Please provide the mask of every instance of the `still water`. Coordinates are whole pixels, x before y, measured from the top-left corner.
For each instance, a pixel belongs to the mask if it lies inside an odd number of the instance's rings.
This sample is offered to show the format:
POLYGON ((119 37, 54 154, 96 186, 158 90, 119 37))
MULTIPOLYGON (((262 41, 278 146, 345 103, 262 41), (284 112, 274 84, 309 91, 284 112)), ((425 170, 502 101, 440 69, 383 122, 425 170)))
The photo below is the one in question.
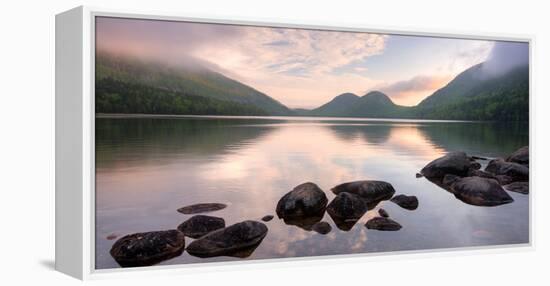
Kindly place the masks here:
MULTIPOLYGON (((160 263, 161 265, 205 262, 377 252, 525 243, 529 241, 529 196, 510 192, 515 202, 495 207, 482 207, 465 204, 446 191, 423 178, 415 179, 415 174, 430 161, 450 151, 464 151, 468 154, 489 157, 501 157, 528 143, 528 129, 526 124, 505 124, 462 122, 279 117, 275 118, 180 117, 128 118, 96 118, 96 269, 120 267, 108 253, 115 240, 108 240, 108 236, 122 236, 130 233, 173 229, 191 216, 178 213, 176 209, 190 204, 215 202, 228 204, 228 208, 207 214, 224 218, 227 225, 249 219, 257 220, 268 214, 274 215, 277 201, 295 186, 308 181, 314 182, 325 191, 330 201, 334 197, 329 188, 344 182, 370 179, 391 182, 397 194, 416 195, 419 200, 419 208, 413 211, 406 210, 389 201, 384 201, 368 212, 348 231, 340 230, 327 213, 324 218, 333 228, 329 234, 323 235, 286 224, 276 217, 266 224, 269 229, 267 236, 255 251, 247 258, 222 257, 210 258, 196 258, 185 252, 180 256, 160 263), (375 216, 381 206, 404 228, 395 232, 368 230, 363 223, 375 216)), ((186 245, 193 240, 186 237, 186 245)))

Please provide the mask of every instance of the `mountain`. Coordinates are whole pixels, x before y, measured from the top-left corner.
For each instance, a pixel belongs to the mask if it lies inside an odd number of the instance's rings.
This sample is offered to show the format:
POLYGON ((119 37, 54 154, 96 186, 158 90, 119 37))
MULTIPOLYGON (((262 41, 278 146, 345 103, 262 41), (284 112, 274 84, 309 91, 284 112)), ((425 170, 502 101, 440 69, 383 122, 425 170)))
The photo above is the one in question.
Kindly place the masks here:
POLYGON ((529 65, 520 65, 498 74, 488 73, 484 62, 471 67, 458 75, 445 86, 426 98, 416 106, 410 107, 397 105, 384 93, 377 91, 372 91, 361 97, 348 93, 340 95, 324 105, 310 111, 308 115, 320 116, 361 117, 394 118, 429 119, 464 120, 513 121, 527 121, 529 117, 529 65))
POLYGON ((445 86, 426 98, 415 107, 413 113, 416 118, 441 119, 486 120, 520 121, 527 121, 529 117, 529 65, 521 65, 513 68, 496 76, 487 73, 483 62, 470 68, 461 73, 445 86))
POLYGON ((351 108, 356 105, 360 101, 360 97, 352 93, 345 93, 337 96, 329 102, 309 112, 313 115, 315 114, 323 116, 341 116, 348 113, 351 108))
POLYGON ((104 52, 99 52, 96 58, 96 112, 103 112, 173 114, 216 114, 239 115, 287 115, 293 113, 287 107, 270 97, 248 86, 212 70, 197 62, 185 65, 167 64, 151 61, 145 61, 127 57, 117 57, 104 52))
POLYGON ((311 115, 324 116, 360 117, 380 117, 384 118, 393 117, 402 117, 406 115, 408 108, 394 104, 392 100, 388 96, 381 92, 377 91, 372 91, 361 97, 351 93, 345 93, 338 96, 329 102, 315 109, 310 112, 311 115))

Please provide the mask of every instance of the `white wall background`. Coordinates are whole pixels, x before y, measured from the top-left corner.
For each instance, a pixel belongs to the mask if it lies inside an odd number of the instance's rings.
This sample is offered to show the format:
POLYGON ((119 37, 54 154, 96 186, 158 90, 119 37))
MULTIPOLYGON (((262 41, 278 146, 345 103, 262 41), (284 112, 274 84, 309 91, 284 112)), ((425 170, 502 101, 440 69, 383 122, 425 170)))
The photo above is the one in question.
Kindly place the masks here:
POLYGON ((474 1, 466 0, 444 1, 353 1, 343 0, 323 1, 274 0, 268 1, 223 0, 177 1, 158 0, 150 1, 126 0, 113 1, 101 0, 75 1, 67 0, 45 1, 19 1, 3 2, 0 12, 0 189, 0 285, 24 284, 73 285, 78 281, 53 271, 54 249, 54 14, 82 4, 110 8, 128 8, 154 12, 180 12, 190 16, 220 17, 227 18, 235 17, 266 21, 295 22, 344 26, 372 26, 400 29, 418 28, 433 31, 477 33, 503 33, 535 36, 533 75, 534 154, 535 200, 535 249, 526 251, 492 251, 479 254, 411 255, 403 257, 388 256, 375 258, 345 259, 299 263, 275 263, 206 270, 202 268, 193 274, 130 277, 123 281, 107 280, 93 283, 103 285, 217 285, 221 284, 256 285, 314 285, 321 284, 344 285, 350 283, 368 285, 383 284, 465 285, 469 284, 514 285, 531 285, 548 283, 548 268, 550 240, 547 220, 550 216, 550 191, 546 182, 548 153, 549 96, 550 56, 550 21, 545 1, 474 1))

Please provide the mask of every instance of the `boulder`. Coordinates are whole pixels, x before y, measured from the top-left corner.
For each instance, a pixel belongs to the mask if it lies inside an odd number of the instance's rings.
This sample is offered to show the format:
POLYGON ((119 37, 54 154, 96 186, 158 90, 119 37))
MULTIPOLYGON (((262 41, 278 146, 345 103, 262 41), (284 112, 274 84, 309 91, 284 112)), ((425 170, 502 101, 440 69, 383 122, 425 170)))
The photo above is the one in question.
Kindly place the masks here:
POLYGON ((225 227, 225 222, 223 218, 216 217, 212 216, 200 215, 195 215, 179 225, 179 226, 176 228, 187 236, 193 238, 198 238, 211 232, 215 230, 220 229, 225 227))
POLYGON ((515 192, 523 194, 529 194, 529 183, 527 182, 514 182, 503 186, 504 189, 508 191, 515 192))
POLYGON ((473 170, 477 170, 481 169, 481 164, 477 162, 471 162, 470 165, 470 170, 473 169, 473 170))
POLYGON ((470 169, 467 176, 472 177, 476 176, 479 177, 494 179, 497 179, 495 175, 491 173, 477 169, 470 169))
POLYGON ((266 225, 260 222, 254 221, 244 221, 222 229, 217 230, 206 235, 190 243, 186 249, 189 254, 194 256, 201 257, 230 256, 241 257, 245 257, 244 252, 247 256, 251 254, 246 250, 253 249, 259 245, 268 232, 268 229, 266 225))
POLYGON ((494 159, 496 160, 491 160, 485 169, 485 171, 492 173, 496 175, 505 175, 511 177, 513 181, 529 181, 529 168, 523 165, 516 163, 512 162, 508 162, 501 159, 494 159))
POLYGON ((385 210, 381 208, 378 210, 378 214, 383 217, 388 218, 389 216, 388 212, 385 210))
POLYGON ((470 160, 464 152, 451 152, 442 157, 436 159, 429 163, 421 170, 421 174, 428 178, 443 178, 447 174, 451 174, 459 176, 466 176, 470 168, 471 162, 470 160))
POLYGON ((496 175, 495 178, 499 183, 501 185, 506 185, 512 183, 514 181, 512 177, 505 175, 496 175))
POLYGON ((261 218, 261 220, 265 222, 271 221, 274 217, 273 215, 267 215, 261 218))
POLYGON ((418 200, 416 196, 397 195, 390 200, 391 201, 395 203, 401 207, 408 210, 414 210, 418 208, 418 200))
POLYGON ((529 165, 529 146, 524 146, 514 152, 509 156, 506 159, 506 161, 521 164, 527 166, 529 165))
POLYGON ((130 234, 121 238, 114 243, 110 251, 111 255, 120 266, 127 267, 150 266, 177 256, 181 255, 185 246, 185 239, 184 234, 177 230, 168 230, 164 231, 158 231, 130 234))
POLYGON ((349 193, 353 194, 358 195, 368 202, 368 203, 373 202, 390 199, 394 195, 395 191, 391 184, 383 181, 365 180, 363 181, 357 181, 345 183, 338 185, 331 189, 333 193, 337 195, 341 193, 349 193))
POLYGON ((402 228, 400 224, 393 220, 389 218, 381 217, 375 217, 371 219, 364 225, 369 229, 373 229, 383 231, 396 231, 402 228))
POLYGON ((328 234, 332 229, 332 228, 329 223, 322 221, 323 222, 319 222, 313 225, 312 229, 316 232, 325 235, 323 234, 328 234))
POLYGON ((456 175, 448 174, 443 177, 442 184, 444 188, 449 188, 458 180, 462 178, 456 175))
POLYGON ((196 204, 183 207, 178 209, 177 211, 184 214, 194 214, 199 213, 210 212, 219 210, 223 209, 227 207, 227 205, 219 203, 199 203, 201 204, 196 204))
POLYGON ((495 206, 513 202, 513 200, 502 188, 496 180, 479 177, 467 177, 456 180, 451 186, 451 191, 457 198, 466 203, 479 206, 495 206))
POLYGON ((327 207, 327 211, 332 218, 336 220, 357 220, 363 216, 368 209, 367 203, 359 196, 351 193, 343 192, 337 195, 330 203, 327 207))
POLYGON ((297 186, 291 191, 284 195, 279 201, 276 207, 276 212, 278 217, 287 220, 300 219, 312 216, 318 216, 324 213, 328 200, 324 192, 314 183, 309 182, 297 186))

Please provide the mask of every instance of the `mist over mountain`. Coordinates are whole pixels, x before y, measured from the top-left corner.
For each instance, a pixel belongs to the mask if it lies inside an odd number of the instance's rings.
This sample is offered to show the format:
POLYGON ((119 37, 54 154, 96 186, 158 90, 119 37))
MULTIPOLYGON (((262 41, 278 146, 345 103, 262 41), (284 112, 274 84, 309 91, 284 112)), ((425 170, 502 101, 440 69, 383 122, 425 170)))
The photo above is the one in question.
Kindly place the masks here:
POLYGON ((460 73, 451 81, 413 107, 401 106, 394 103, 389 96, 379 91, 372 91, 362 96, 351 93, 343 93, 317 108, 311 110, 303 109, 290 109, 267 95, 256 90, 217 71, 207 63, 198 60, 186 59, 184 64, 149 61, 103 53, 98 53, 96 60, 96 111, 103 113, 201 114, 212 115, 267 115, 280 116, 284 115, 313 116, 431 119, 524 121, 529 118, 529 60, 528 46, 524 44, 496 43, 487 60, 471 67, 460 73))

